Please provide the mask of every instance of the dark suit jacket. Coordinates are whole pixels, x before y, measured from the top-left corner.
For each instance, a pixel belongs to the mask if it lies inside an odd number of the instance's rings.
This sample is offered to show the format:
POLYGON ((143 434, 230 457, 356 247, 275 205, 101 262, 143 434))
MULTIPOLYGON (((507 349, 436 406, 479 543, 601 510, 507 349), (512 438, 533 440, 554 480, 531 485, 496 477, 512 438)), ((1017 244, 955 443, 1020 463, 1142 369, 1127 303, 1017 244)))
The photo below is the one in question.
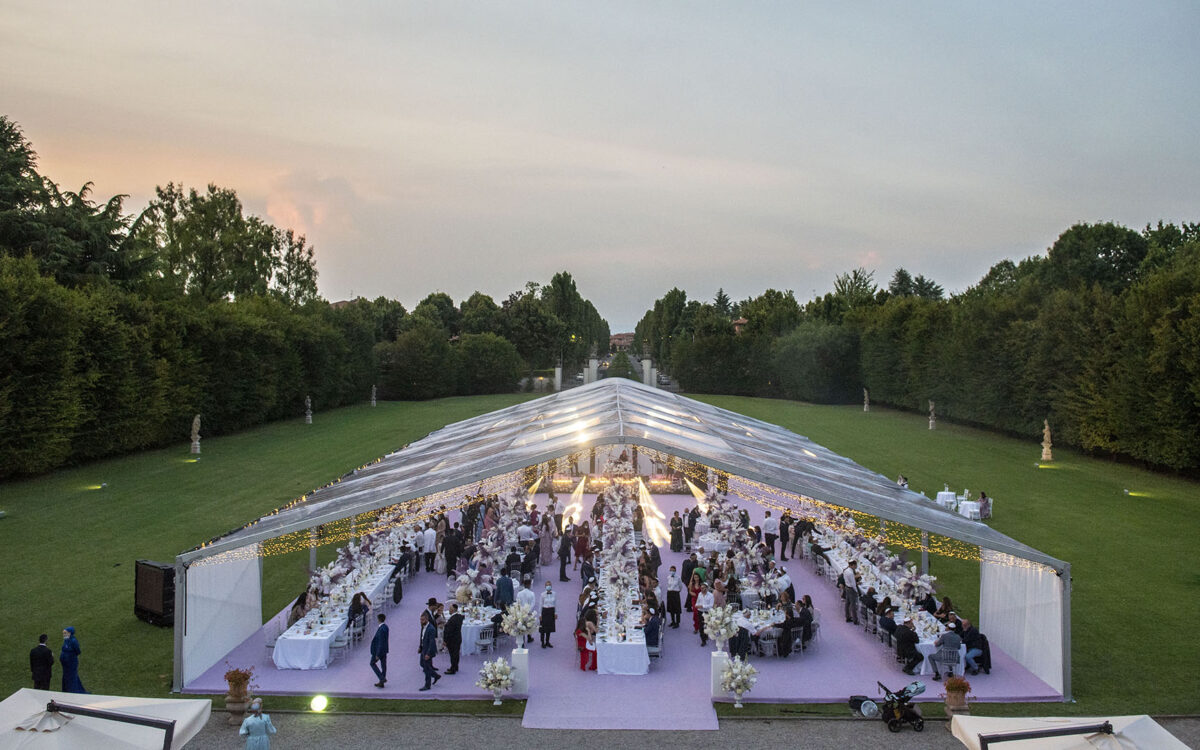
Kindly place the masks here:
POLYGON ((30 651, 30 664, 32 676, 35 681, 47 681, 51 679, 54 660, 52 651, 44 644, 39 644, 30 651))
POLYGON ((898 626, 894 634, 897 654, 902 657, 909 658, 918 653, 916 647, 919 641, 919 637, 915 631, 908 627, 898 626))
POLYGON ((449 617, 446 622, 443 629, 443 639, 448 644, 461 643, 462 637, 462 625, 465 617, 460 613, 456 612, 449 617))
POLYGON ((661 620, 657 615, 653 615, 642 628, 645 638, 647 646, 657 646, 659 642, 659 638, 661 629, 661 620))
POLYGON ((514 596, 513 581, 509 576, 502 576, 497 580, 496 587, 495 601, 499 603, 512 604, 515 600, 514 596))
POLYGON ((387 655, 389 648, 388 636, 389 630, 386 623, 381 623, 378 627, 371 643, 370 651, 371 657, 383 657, 387 655))
POLYGON ((425 627, 422 636, 420 651, 422 658, 436 656, 437 650, 437 646, 436 642, 437 632, 436 628, 432 623, 428 623, 425 627))

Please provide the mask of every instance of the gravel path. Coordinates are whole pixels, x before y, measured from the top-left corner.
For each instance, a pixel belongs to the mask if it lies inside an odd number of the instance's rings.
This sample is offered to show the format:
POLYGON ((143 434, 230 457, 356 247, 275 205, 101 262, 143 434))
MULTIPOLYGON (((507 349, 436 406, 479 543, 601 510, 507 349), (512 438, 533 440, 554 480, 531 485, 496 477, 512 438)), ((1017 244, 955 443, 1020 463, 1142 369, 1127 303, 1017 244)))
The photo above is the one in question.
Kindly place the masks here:
MULTIPOLYGON (((437 717, 386 715, 354 715, 272 714, 272 720, 279 732, 272 740, 272 750, 295 748, 352 748, 356 750, 420 746, 461 749, 520 750, 543 747, 570 747, 574 750, 609 750, 651 740, 658 750, 708 748, 792 746, 807 750, 836 749, 858 746, 881 746, 893 750, 954 750, 963 746, 949 734, 944 721, 931 721, 920 735, 907 728, 898 734, 890 734, 881 721, 806 719, 792 720, 723 720, 719 731, 666 731, 660 732, 539 730, 523 729, 519 718, 437 717), (634 740, 636 734, 648 736, 634 740)), ((224 711, 215 711, 206 728, 187 745, 187 750, 239 750, 245 746, 234 727, 226 725, 224 711)), ((1190 746, 1200 748, 1200 719, 1159 720, 1165 727, 1190 746)))

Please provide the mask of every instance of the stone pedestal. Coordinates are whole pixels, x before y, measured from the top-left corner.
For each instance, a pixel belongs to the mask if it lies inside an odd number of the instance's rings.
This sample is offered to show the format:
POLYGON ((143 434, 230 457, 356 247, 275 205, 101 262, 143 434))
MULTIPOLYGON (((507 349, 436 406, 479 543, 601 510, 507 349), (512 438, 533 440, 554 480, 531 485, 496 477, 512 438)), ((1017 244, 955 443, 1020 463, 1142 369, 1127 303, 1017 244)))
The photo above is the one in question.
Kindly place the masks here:
POLYGON ((562 390, 562 379, 563 369, 562 365, 555 366, 554 375, 554 391, 558 392, 562 390))
POLYGON ((521 648, 512 649, 511 658, 511 664, 513 672, 513 685, 511 689, 512 693, 520 695, 528 695, 529 689, 529 649, 521 648))
POLYGON ((714 698, 726 696, 726 691, 721 690, 721 683, 722 675, 729 661, 729 656, 727 652, 723 651, 714 651, 711 655, 711 696, 714 698))
POLYGON ((200 441, 201 440, 197 439, 192 441, 190 450, 191 454, 197 455, 201 453, 200 441))
POLYGON ((642 366, 643 384, 652 387, 656 384, 653 382, 652 365, 650 358, 643 358, 641 361, 642 366))

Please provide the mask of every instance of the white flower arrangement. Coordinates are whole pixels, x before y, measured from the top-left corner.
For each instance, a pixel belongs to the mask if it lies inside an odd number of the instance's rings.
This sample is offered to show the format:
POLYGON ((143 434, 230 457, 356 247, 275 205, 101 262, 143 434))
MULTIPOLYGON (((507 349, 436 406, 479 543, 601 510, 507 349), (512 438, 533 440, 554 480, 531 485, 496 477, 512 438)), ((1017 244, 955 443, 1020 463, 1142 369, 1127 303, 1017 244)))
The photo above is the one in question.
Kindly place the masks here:
POLYGON ((539 624, 538 618, 530 608, 520 602, 509 605, 501 621, 501 628, 507 633, 521 640, 536 630, 539 624))
POLYGON ((729 605, 718 607, 714 607, 704 614, 704 623, 705 633, 711 638, 718 641, 727 641, 736 634, 738 628, 734 620, 735 609, 729 605))
POLYGON ((741 696, 752 689, 757 681, 757 670, 748 662, 737 656, 729 660, 721 675, 721 690, 734 693, 737 699, 737 707, 741 705, 741 696))
POLYGON ((482 689, 495 693, 497 691, 510 690, 513 685, 513 670, 510 664, 503 658, 498 658, 493 661, 484 661, 479 672, 479 678, 475 684, 482 689))

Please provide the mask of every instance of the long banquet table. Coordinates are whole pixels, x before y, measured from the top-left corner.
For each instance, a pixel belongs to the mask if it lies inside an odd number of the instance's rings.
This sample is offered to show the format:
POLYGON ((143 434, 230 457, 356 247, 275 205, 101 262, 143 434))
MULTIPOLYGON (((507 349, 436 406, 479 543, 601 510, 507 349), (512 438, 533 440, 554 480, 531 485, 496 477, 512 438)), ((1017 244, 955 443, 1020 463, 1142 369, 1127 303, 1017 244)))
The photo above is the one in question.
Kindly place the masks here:
MULTIPOLYGON (((318 613, 315 609, 279 636, 273 651, 273 660, 277 668, 309 670, 326 668, 330 661, 330 650, 333 642, 346 630, 349 602, 335 608, 322 625, 318 620, 318 613)), ((378 569, 355 587, 355 591, 363 591, 376 607, 382 606, 382 596, 387 584, 393 566, 381 564, 378 569)))

